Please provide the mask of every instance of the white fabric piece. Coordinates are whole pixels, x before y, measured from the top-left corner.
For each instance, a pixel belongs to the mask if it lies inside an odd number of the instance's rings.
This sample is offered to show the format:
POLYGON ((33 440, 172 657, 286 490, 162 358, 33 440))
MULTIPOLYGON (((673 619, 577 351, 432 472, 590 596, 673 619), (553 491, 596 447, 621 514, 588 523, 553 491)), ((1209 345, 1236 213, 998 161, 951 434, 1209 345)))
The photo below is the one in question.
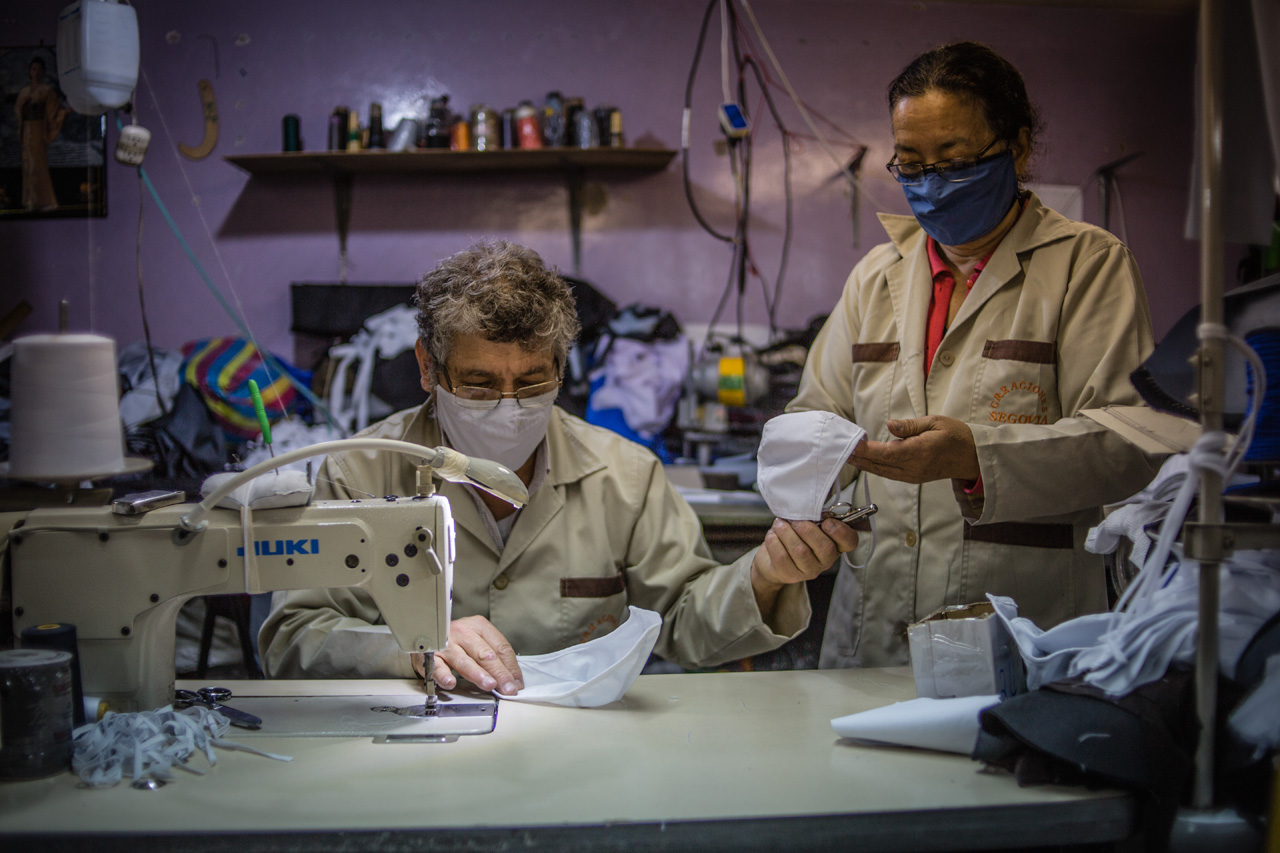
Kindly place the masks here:
POLYGON ((170 770, 176 767, 198 775, 205 772, 188 764, 188 758, 197 751, 203 752, 211 766, 216 764, 215 747, 244 751, 281 761, 292 761, 291 757, 272 754, 221 739, 231 725, 226 717, 205 707, 193 706, 177 712, 168 705, 152 711, 121 714, 109 711, 100 721, 79 727, 73 733, 72 767, 86 786, 97 788, 115 786, 126 775, 136 780, 147 778, 169 783, 174 778, 170 770))
POLYGON ((1085 545, 1086 551, 1096 554, 1114 553, 1125 539, 1132 543, 1129 561, 1139 568, 1145 564, 1152 543, 1145 531, 1146 526, 1162 519, 1169 511, 1169 504, 1160 502, 1127 504, 1109 514, 1100 524, 1089 531, 1085 545))
POLYGON ((782 414, 769 420, 764 427, 758 453, 759 467, 757 479, 758 488, 776 517, 787 520, 819 521, 837 478, 857 444, 865 438, 866 430, 832 412, 810 411, 782 414))
POLYGON ((418 333, 415 309, 408 306, 396 306, 365 319, 362 329, 355 334, 349 342, 330 347, 329 356, 338 360, 328 406, 331 414, 346 430, 359 431, 369 425, 370 417, 372 375, 378 358, 389 359, 408 349, 414 348, 418 333), (352 385, 350 407, 346 403, 346 372, 354 362, 357 374, 352 385))
POLYGON ((1091 614, 1064 622, 1045 632, 1028 619, 1017 615, 1017 606, 1012 598, 988 594, 987 597, 1013 639, 1024 662, 1029 689, 1037 689, 1045 684, 1065 678, 1072 660, 1084 649, 1096 643, 1112 623, 1113 613, 1091 614))
POLYGON ((593 380, 603 374, 603 384, 591 393, 591 403, 594 409, 619 409, 628 427, 647 439, 663 431, 670 421, 681 393, 683 380, 689 366, 689 343, 682 334, 668 341, 643 342, 625 338, 615 338, 605 335, 596 349, 609 348, 604 365, 590 374, 593 380))
POLYGON ((514 471, 518 471, 533 454, 546 435, 558 389, 525 401, 524 407, 514 399, 504 398, 494 407, 462 399, 437 384, 434 391, 436 414, 445 439, 452 448, 467 456, 495 461, 514 471))
MULTIPOLYGON (((1191 666, 1195 658, 1199 589, 1197 565, 1176 563, 1166 572, 1152 595, 1144 599, 1142 610, 1085 615, 1043 631, 1017 613, 1016 605, 1011 598, 987 595, 1017 644, 1027 670, 1028 688, 1033 689, 1063 678, 1078 677, 1114 696, 1122 696, 1145 684, 1159 680, 1173 663, 1191 666)), ((1221 567, 1219 617, 1219 667, 1225 675, 1232 678, 1240 653, 1266 620, 1280 610, 1280 551, 1237 552, 1221 567)))
POLYGON ((1268 752, 1280 748, 1280 715, 1275 710, 1280 707, 1280 653, 1272 656, 1267 660, 1264 677, 1230 715, 1228 725, 1232 732, 1241 740, 1256 747, 1252 757, 1258 759, 1268 752))
MULTIPOLYGON (((289 506, 304 506, 310 501, 313 486, 307 482, 305 472, 293 470, 283 470, 272 472, 256 478, 238 487, 218 502, 217 506, 226 508, 237 509, 243 506, 261 510, 289 506)), ((202 498, 212 494, 226 481, 236 476, 241 472, 225 472, 212 475, 205 480, 201 488, 202 498)))
MULTIPOLYGON (((1159 679, 1173 662, 1189 665, 1194 661, 1199 607, 1199 570, 1195 564, 1177 563, 1166 574, 1162 583, 1140 610, 1113 614, 1115 623, 1099 644, 1081 653, 1071 665, 1070 675, 1079 675, 1112 695, 1123 695, 1138 686, 1159 679)), ((1262 624, 1280 609, 1280 551, 1238 551, 1221 565, 1219 587, 1219 666, 1226 677, 1233 677, 1239 656, 1262 624)))
POLYGON ((1145 488, 1126 500, 1097 527, 1090 530, 1084 547, 1091 553, 1100 554, 1115 553, 1122 538, 1128 539, 1133 545, 1129 560, 1139 569, 1146 564, 1152 544, 1143 527, 1165 517, 1190 474, 1191 468, 1191 454, 1181 453, 1166 458, 1158 474, 1145 488))
POLYGON ((526 686, 514 695, 497 694, 504 700, 576 707, 596 707, 616 701, 622 697, 637 678, 655 646, 662 623, 661 614, 630 605, 628 619, 609 635, 544 655, 516 657, 526 686))
POLYGON ((1000 701, 999 695, 984 695, 940 699, 918 698, 834 719, 830 722, 834 730, 842 737, 878 744, 913 747, 969 755, 973 752, 979 732, 979 716, 982 710, 997 705, 1000 701))

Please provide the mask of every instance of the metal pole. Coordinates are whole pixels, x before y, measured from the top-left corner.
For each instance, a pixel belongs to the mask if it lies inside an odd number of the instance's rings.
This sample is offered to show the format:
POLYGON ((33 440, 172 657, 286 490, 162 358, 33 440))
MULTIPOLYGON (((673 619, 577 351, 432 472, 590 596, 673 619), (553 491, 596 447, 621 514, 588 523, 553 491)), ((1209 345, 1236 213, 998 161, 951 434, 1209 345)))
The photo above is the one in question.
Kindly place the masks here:
MULTIPOLYGON (((1222 326, 1223 322, 1222 123, 1222 10, 1220 0, 1201 0, 1199 38, 1201 109, 1201 164, 1200 183, 1201 205, 1201 324, 1222 326)), ((1199 626, 1196 659, 1196 703, 1200 729, 1197 751, 1193 806, 1199 809, 1211 808, 1214 800, 1213 771, 1214 766, 1217 684, 1219 575, 1221 554, 1221 533, 1200 564, 1199 626)), ((1208 336, 1200 342, 1198 372, 1199 404, 1203 434, 1223 430, 1224 362, 1224 343, 1220 337, 1208 336)), ((1223 517, 1221 475, 1203 470, 1200 485, 1199 521, 1203 524, 1221 524, 1223 517)))

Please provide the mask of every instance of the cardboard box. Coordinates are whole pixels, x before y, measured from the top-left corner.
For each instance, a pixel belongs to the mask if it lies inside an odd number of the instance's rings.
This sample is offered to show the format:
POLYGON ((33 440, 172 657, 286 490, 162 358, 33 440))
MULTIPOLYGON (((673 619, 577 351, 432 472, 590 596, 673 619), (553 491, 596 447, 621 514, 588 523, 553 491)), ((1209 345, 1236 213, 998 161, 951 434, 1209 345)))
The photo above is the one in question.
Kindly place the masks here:
POLYGON ((998 694, 1003 699, 1026 691, 1024 668, 1015 644, 989 602, 942 607, 908 627, 909 650, 918 696, 924 698, 945 698, 998 694))

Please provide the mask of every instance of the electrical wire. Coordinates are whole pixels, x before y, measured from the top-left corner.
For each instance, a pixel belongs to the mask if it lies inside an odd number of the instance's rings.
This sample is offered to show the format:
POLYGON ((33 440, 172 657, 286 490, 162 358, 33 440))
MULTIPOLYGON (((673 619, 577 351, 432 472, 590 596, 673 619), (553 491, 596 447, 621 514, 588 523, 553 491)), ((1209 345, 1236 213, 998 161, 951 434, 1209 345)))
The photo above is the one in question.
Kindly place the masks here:
POLYGON ((141 176, 139 176, 139 199, 136 250, 137 284, 139 305, 148 359, 157 401, 163 417, 169 413, 160 387, 145 302, 142 266, 143 217, 145 206, 145 198, 141 176))
MULTIPOLYGON (((742 61, 742 68, 749 68, 753 71, 765 102, 780 132, 783 158, 784 218, 783 238, 778 269, 774 282, 772 298, 769 294, 768 284, 756 267, 756 275, 760 279, 768 313, 771 337, 776 333, 776 312, 781 296, 782 285, 789 257, 792 234, 793 212, 793 197, 791 179, 790 133, 783 122, 772 96, 765 82, 765 77, 758 63, 750 55, 742 61)), ((751 250, 748 245, 748 258, 751 250)), ((756 263, 751 259, 752 267, 756 263)))
POLYGON ((734 238, 719 231, 707 221, 698 208, 692 193, 689 169, 690 130, 693 88, 711 17, 719 0, 709 0, 700 29, 696 47, 686 84, 684 107, 682 117, 682 173, 683 187, 687 202, 695 219, 704 230, 716 239, 726 242, 733 242, 734 238))
POLYGON ((722 103, 730 103, 732 100, 730 84, 730 55, 729 51, 731 30, 729 16, 729 0, 720 0, 721 38, 721 73, 722 103))
POLYGON ((830 144, 814 122, 810 110, 799 97, 782 67, 757 20, 749 0, 738 0, 746 13, 765 53, 786 91, 820 146, 827 154, 854 191, 861 192, 879 205, 883 206, 875 194, 869 191, 858 176, 848 169, 845 163, 836 154, 830 144))

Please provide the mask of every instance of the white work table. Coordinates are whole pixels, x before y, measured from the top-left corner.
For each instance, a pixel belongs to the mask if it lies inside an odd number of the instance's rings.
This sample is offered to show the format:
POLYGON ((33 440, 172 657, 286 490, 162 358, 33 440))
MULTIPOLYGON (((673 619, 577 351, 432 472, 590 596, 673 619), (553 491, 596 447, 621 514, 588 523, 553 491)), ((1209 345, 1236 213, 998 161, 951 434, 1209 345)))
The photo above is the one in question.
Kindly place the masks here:
MULTIPOLYGON (((1006 774, 988 773, 968 758, 905 749, 858 746, 835 736, 830 719, 916 696, 909 668, 874 670, 806 671, 641 676, 622 701, 600 709, 576 709, 501 702, 495 732, 450 743, 376 744, 369 738, 248 737, 233 727, 226 738, 294 758, 287 763, 223 749, 205 777, 183 773, 160 790, 81 789, 71 773, 45 780, 0 783, 0 845, 9 850, 54 850, 74 847, 219 851, 307 849, 485 850, 489 849, 760 850, 799 849, 958 850, 1106 842, 1127 837, 1134 832, 1134 801, 1125 793, 1050 786, 1021 788, 1006 774)), ((406 681, 288 682, 228 682, 230 689, 258 695, 340 693, 421 695, 419 686, 406 681)))

